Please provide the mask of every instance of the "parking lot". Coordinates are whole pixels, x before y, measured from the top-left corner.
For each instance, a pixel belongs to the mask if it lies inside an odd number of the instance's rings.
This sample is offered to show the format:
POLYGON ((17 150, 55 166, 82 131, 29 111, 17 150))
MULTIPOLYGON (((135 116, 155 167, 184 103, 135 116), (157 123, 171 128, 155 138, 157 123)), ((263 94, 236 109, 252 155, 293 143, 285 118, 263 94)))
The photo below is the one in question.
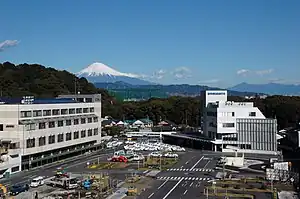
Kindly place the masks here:
MULTIPOLYGON (((61 196, 72 193, 74 198, 84 197, 87 190, 82 185, 85 180, 97 175, 98 183, 98 187, 93 187, 94 192, 102 193, 104 198, 122 187, 136 197, 142 199, 149 198, 159 199, 198 198, 224 198, 228 194, 237 198, 239 193, 241 198, 250 198, 254 196, 264 199, 272 197, 272 193, 266 188, 253 189, 221 184, 213 185, 213 182, 217 181, 218 175, 224 171, 216 167, 218 161, 224 154, 216 152, 187 149, 181 147, 157 143, 143 143, 126 142, 123 147, 116 150, 111 150, 106 153, 93 156, 72 162, 59 165, 65 168, 66 172, 70 173, 73 177, 76 176, 80 182, 78 184, 81 188, 69 190, 44 185, 37 188, 32 188, 27 192, 19 194, 16 198, 33 198, 37 192, 40 198, 44 198, 50 196, 61 196), (124 156, 128 161, 118 161, 119 156, 124 156)), ((235 171, 226 170, 226 178, 230 174, 236 178, 255 177, 264 175, 241 170, 235 171)), ((47 177, 51 177, 57 169, 52 168, 51 172, 47 171, 47 177)), ((30 175, 27 180, 28 184, 36 176, 30 175)))

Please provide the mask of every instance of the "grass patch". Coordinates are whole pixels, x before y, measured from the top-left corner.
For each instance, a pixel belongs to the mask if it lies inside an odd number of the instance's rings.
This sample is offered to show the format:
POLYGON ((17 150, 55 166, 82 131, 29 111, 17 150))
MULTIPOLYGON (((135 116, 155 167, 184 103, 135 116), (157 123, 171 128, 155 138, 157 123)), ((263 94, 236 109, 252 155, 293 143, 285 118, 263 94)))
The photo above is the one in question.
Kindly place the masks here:
POLYGON ((151 169, 155 170, 155 169, 159 170, 160 168, 160 163, 161 165, 161 169, 164 170, 171 167, 178 162, 178 159, 172 158, 164 158, 163 156, 160 160, 160 158, 152 157, 147 157, 141 166, 138 170, 147 170, 151 169))
POLYGON ((128 165, 126 163, 120 162, 109 162, 105 163, 102 163, 89 165, 87 168, 92 169, 117 169, 126 168, 128 165))

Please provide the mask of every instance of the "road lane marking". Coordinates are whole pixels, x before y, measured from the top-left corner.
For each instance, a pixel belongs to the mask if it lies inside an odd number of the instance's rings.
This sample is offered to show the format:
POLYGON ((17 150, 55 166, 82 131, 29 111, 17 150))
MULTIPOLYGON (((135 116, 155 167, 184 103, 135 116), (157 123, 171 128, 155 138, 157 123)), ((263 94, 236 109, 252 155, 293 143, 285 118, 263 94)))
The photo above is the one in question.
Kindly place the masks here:
POLYGON ((186 194, 188 190, 184 190, 186 191, 182 194, 185 195, 186 194))
POLYGON ((206 166, 210 163, 210 159, 205 165, 204 168, 206 168, 206 166))
POLYGON ((155 194, 153 192, 152 194, 147 197, 150 198, 155 194))
POLYGON ((165 196, 163 199, 166 199, 172 192, 183 180, 184 179, 182 179, 178 181, 173 187, 165 196))
POLYGON ((168 181, 167 179, 166 181, 161 184, 158 188, 159 189, 163 187, 168 181))
POLYGON ((193 183, 194 182, 191 182, 190 187, 192 187, 193 183))
POLYGON ((203 155, 192 167, 191 169, 193 169, 198 165, 196 164, 200 164, 199 163, 204 157, 203 155))

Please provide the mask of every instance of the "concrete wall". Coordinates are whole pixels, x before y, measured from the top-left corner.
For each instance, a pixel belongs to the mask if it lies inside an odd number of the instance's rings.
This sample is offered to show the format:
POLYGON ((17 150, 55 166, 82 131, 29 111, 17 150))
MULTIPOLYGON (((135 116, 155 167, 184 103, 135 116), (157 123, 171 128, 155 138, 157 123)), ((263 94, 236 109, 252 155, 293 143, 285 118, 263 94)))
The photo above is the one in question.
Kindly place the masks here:
POLYGON ((243 167, 244 165, 244 157, 226 157, 225 160, 225 165, 239 167, 243 167))

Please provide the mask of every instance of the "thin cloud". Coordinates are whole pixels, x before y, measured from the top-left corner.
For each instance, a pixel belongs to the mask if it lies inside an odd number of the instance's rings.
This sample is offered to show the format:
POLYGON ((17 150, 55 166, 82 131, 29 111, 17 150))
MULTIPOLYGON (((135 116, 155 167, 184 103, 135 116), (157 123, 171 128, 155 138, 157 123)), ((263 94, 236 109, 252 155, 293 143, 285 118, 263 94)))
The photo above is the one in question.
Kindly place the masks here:
POLYGON ((187 67, 179 67, 175 69, 172 73, 173 74, 175 78, 180 79, 191 77, 191 70, 187 67))
POLYGON ((251 71, 247 69, 241 69, 237 71, 236 74, 240 76, 244 76, 248 75, 251 71))
POLYGON ((265 75, 270 74, 275 70, 271 69, 266 69, 268 70, 262 70, 256 71, 255 70, 256 74, 261 75, 265 75))
POLYGON ((266 75, 273 73, 275 71, 272 69, 268 69, 260 70, 252 71, 248 69, 241 69, 237 71, 236 74, 240 76, 244 76, 244 77, 249 75, 251 74, 263 76, 266 75))
POLYGON ((16 46, 19 44, 19 41, 15 40, 6 40, 0 43, 0 52, 1 52, 8 48, 16 46))
POLYGON ((151 78, 154 79, 155 79, 159 80, 164 78, 166 74, 166 71, 162 69, 156 71, 152 74, 151 78))
POLYGON ((273 83, 284 84, 289 84, 298 85, 300 84, 300 80, 293 80, 289 79, 289 80, 281 78, 272 78, 274 79, 269 79, 269 83, 273 83))

